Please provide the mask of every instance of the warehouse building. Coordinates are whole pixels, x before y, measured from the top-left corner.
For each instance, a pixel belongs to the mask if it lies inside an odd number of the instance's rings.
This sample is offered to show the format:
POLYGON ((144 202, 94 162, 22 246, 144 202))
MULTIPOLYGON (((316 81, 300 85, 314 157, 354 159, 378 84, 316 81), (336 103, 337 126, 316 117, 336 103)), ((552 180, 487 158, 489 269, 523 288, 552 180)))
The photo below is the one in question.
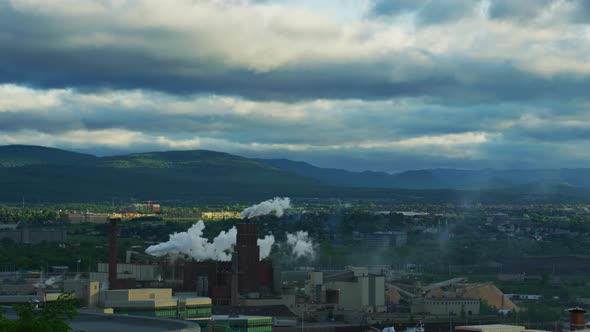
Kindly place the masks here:
POLYGON ((447 316, 452 315, 463 316, 480 315, 480 299, 450 298, 416 298, 412 300, 410 308, 412 314, 428 314, 438 316, 447 316))
POLYGON ((494 307, 498 310, 509 311, 517 311, 521 309, 515 304, 503 293, 494 285, 491 283, 482 283, 476 284, 455 285, 454 288, 446 291, 441 288, 436 288, 429 291, 424 297, 428 299, 449 298, 478 299, 482 301, 486 301, 489 305, 494 307))

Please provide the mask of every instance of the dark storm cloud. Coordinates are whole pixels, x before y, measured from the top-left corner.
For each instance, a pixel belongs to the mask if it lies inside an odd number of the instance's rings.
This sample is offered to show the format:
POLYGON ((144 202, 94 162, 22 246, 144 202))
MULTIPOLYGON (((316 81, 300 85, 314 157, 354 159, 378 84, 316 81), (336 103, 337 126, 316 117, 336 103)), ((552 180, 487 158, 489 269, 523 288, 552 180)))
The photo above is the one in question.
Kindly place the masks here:
POLYGON ((438 24, 475 16, 478 7, 485 3, 489 3, 487 10, 488 17, 493 20, 522 21, 532 20, 540 16, 553 5, 558 5, 571 7, 567 14, 559 19, 577 23, 590 23, 590 2, 585 0, 565 0, 561 1, 549 0, 491 0, 487 2, 476 0, 450 0, 446 1, 426 0, 402 0, 398 1, 386 0, 373 0, 370 14, 377 17, 397 16, 403 14, 415 14, 419 24, 438 24))
MULTIPOLYGON (((322 98, 333 99, 359 98, 364 99, 382 99, 401 96, 430 96, 443 99, 447 102, 469 102, 493 99, 518 100, 541 97, 568 98, 590 89, 590 79, 572 80, 567 75, 546 79, 524 72, 505 63, 479 63, 473 60, 450 62, 452 60, 432 56, 432 61, 438 64, 437 68, 422 69, 419 65, 408 64, 404 70, 415 67, 416 77, 409 77, 398 80, 389 78, 387 73, 395 71, 399 65, 385 62, 341 64, 308 65, 304 67, 280 68, 269 72, 223 69, 210 73, 206 63, 192 63, 186 66, 204 67, 204 72, 187 75, 182 72, 183 64, 163 62, 135 51, 103 49, 54 51, 23 47, 6 47, 0 44, 4 51, 0 53, 0 82, 24 84, 40 88, 57 88, 72 87, 89 90, 105 88, 156 90, 176 94, 211 93, 217 94, 238 95, 257 100, 281 100, 290 101, 322 98), (459 76, 470 78, 465 80, 459 76)), ((398 54, 403 58, 407 54, 398 54)))
MULTIPOLYGON (((76 88, 91 91, 104 88, 156 90, 176 94, 210 93, 242 96, 249 99, 295 101, 321 98, 332 99, 358 98, 363 99, 383 99, 401 96, 429 96, 445 103, 484 101, 492 99, 520 100, 539 97, 566 98, 589 89, 589 79, 571 79, 569 74, 544 78, 518 68, 509 61, 482 60, 468 56, 459 57, 436 54, 418 49, 391 52, 385 56, 377 58, 329 62, 312 60, 302 64, 288 64, 262 71, 244 66, 226 65, 225 60, 206 55, 191 57, 170 57, 148 52, 144 47, 131 47, 124 42, 148 39, 154 44, 146 47, 165 48, 166 44, 158 45, 159 40, 175 40, 181 34, 161 28, 129 28, 119 23, 109 26, 91 19, 87 22, 79 18, 67 19, 39 14, 35 15, 13 10, 5 4, 0 11, 0 82, 21 84, 42 88, 76 88), (95 43, 90 42, 79 45, 71 41, 94 37, 93 31, 106 30, 110 33, 109 38, 120 38, 121 42, 95 43), (417 61, 417 57, 426 58, 428 65, 417 61)), ((384 1, 376 3, 374 9, 384 13, 397 10, 409 10, 419 5, 421 12, 430 8, 441 20, 447 11, 454 15, 463 11, 454 7, 470 7, 473 1, 424 1, 398 2, 384 1)), ((196 36, 196 44, 203 37, 196 36)))
POLYGON ((583 23, 589 13, 587 2, 491 1, 486 14, 480 1, 373 1, 369 14, 350 25, 299 9, 296 3, 287 7, 268 1, 229 1, 231 8, 222 1, 176 1, 166 8, 159 2, 136 0, 131 5, 124 1, 72 2, 67 6, 54 2, 16 1, 0 3, 0 143, 44 144, 102 154, 156 150, 208 148, 251 156, 282 157, 312 161, 324 166, 364 169, 394 170, 439 167, 472 168, 534 166, 534 160, 543 165, 588 166, 589 120, 590 48, 583 23), (402 14, 413 14, 417 21, 406 20, 402 14))
POLYGON ((560 1, 550 0, 522 0, 518 1, 504 0, 491 0, 488 14, 491 19, 525 21, 532 20, 553 9, 558 12, 562 8, 568 9, 559 17, 553 19, 576 23, 590 23, 590 2, 586 0, 564 0, 560 1), (556 6, 558 8, 551 8, 556 6))
POLYGON ((495 19, 511 19, 524 20, 533 19, 542 13, 542 11, 547 9, 550 4, 556 2, 552 0, 536 0, 530 1, 524 0, 520 1, 502 0, 495 0, 490 3, 489 14, 490 18, 495 19))
MULTIPOLYGON (((187 97, 150 93, 133 93, 77 94, 73 92, 62 92, 53 97, 53 103, 45 108, 18 105, 19 100, 31 99, 37 92, 33 90, 25 90, 32 94, 23 96, 12 102, 15 106, 0 113, 0 130, 5 133, 17 133, 23 130, 29 130, 56 135, 64 135, 73 130, 84 130, 91 131, 117 129, 158 136, 181 135, 188 137, 194 136, 226 140, 237 143, 268 142, 274 144, 309 145, 305 149, 335 146, 353 146, 366 143, 377 147, 418 137, 436 137, 473 132, 502 134, 515 140, 530 139, 561 142, 588 139, 577 119, 584 116, 584 107, 566 103, 537 105, 514 103, 484 105, 442 105, 425 103, 417 99, 403 99, 394 101, 337 101, 309 102, 293 104, 287 103, 255 102, 232 98, 187 97), (121 103, 125 100, 132 100, 126 105, 121 103)), ((11 102, 5 93, 4 102, 11 102)))
POLYGON ((550 121, 547 121, 541 125, 533 126, 516 126, 505 131, 505 137, 516 141, 529 140, 527 141, 541 142, 582 144, 586 141, 590 140, 590 125, 587 124, 583 125, 579 124, 574 126, 560 123, 554 123, 550 121))
POLYGON ((4 49, 0 54, 0 82, 24 84, 41 88, 55 88, 74 87, 82 89, 96 89, 107 88, 130 89, 136 88, 161 91, 176 94, 211 93, 219 94, 238 95, 259 100, 291 100, 325 98, 386 98, 394 96, 433 94, 437 91, 458 88, 459 83, 453 78, 451 73, 434 73, 429 77, 416 78, 400 81, 393 81, 385 76, 384 70, 391 69, 391 64, 383 63, 329 64, 313 66, 282 68, 268 72, 259 72, 251 70, 222 68, 215 71, 215 63, 200 62, 186 63, 173 63, 156 59, 138 51, 105 48, 74 50, 64 49, 53 50, 24 45, 4 44, 0 41, 0 48, 4 49), (184 73, 183 68, 190 72, 190 68, 203 68, 200 72, 190 75, 184 73))
POLYGON ((590 1, 584 0, 579 0, 575 1, 575 10, 573 15, 572 16, 572 20, 576 23, 590 24, 590 1))

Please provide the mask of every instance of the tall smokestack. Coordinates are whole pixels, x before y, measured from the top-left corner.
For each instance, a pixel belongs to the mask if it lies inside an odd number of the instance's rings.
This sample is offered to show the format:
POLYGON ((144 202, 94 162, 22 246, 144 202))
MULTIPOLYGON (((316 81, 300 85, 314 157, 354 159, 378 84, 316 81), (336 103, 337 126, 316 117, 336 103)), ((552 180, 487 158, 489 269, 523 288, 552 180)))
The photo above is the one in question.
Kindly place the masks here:
POLYGON ((239 278, 238 275, 239 271, 238 264, 238 254, 234 251, 232 258, 231 280, 231 305, 233 306, 237 306, 238 304, 238 282, 239 278))
POLYGON ((257 225, 253 223, 242 223, 237 225, 237 238, 235 250, 237 254, 239 277, 239 289, 240 293, 258 292, 258 282, 258 278, 260 254, 260 249, 257 243, 257 225))
POLYGON ((113 218, 109 218, 110 223, 109 234, 109 284, 111 289, 113 289, 117 279, 117 221, 121 220, 118 218, 111 217, 113 218))
POLYGON ((583 309, 579 307, 568 309, 569 313, 570 311, 570 331, 583 330, 586 328, 585 323, 585 319, 584 315, 586 311, 583 309))

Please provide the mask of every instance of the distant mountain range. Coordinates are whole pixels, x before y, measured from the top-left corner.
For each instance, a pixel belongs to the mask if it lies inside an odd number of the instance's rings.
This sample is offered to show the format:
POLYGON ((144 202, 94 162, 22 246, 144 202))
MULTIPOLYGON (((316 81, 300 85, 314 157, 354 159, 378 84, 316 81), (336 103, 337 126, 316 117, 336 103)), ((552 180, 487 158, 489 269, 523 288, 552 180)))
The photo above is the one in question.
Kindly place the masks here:
POLYGON ((114 197, 124 199, 131 197, 139 199, 190 200, 207 200, 212 197, 221 198, 251 197, 255 199, 288 193, 297 194, 309 192, 311 188, 320 187, 318 180, 311 179, 252 160, 229 154, 211 151, 181 151, 142 153, 105 157, 101 157, 36 146, 11 145, 13 146, 0 146, 0 201, 15 201, 22 196, 31 201, 86 201, 109 200, 114 197))
POLYGON ((377 172, 358 172, 316 167, 310 164, 283 159, 250 159, 225 153, 202 150, 140 153, 103 157, 37 146, 11 145, 0 147, 0 202, 18 202, 23 197, 30 202, 110 202, 113 198, 125 201, 129 199, 204 202, 255 201, 277 196, 316 198, 383 199, 399 202, 425 203, 450 202, 554 202, 587 201, 590 193, 590 169, 534 170, 481 170, 475 171, 444 169, 410 171, 397 174, 377 172))
POLYGON ((259 161, 275 167, 289 171, 305 177, 313 178, 330 185, 341 186, 381 188, 432 189, 495 189, 519 186, 553 186, 558 185, 590 188, 590 169, 575 169, 497 170, 493 169, 475 170, 441 169, 414 170, 395 174, 368 171, 362 172, 354 172, 340 169, 322 168, 303 162, 293 161, 286 159, 256 159, 259 161))

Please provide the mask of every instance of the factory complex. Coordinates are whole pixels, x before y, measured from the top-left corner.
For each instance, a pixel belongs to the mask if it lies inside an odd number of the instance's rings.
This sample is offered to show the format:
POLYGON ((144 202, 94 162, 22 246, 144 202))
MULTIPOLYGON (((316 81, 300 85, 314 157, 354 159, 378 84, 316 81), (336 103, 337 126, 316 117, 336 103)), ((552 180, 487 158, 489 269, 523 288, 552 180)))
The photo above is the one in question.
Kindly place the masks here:
MULTIPOLYGON (((231 255, 226 259, 212 259, 198 260, 184 256, 152 255, 133 250, 126 251, 124 263, 117 260, 118 217, 110 217, 108 221, 109 231, 109 262, 98 262, 95 271, 71 276, 59 267, 52 267, 54 273, 45 275, 32 271, 15 274, 2 273, 3 281, 0 285, 0 304, 5 305, 28 302, 43 303, 55 301, 61 293, 74 293, 85 311, 87 320, 102 320, 106 317, 133 317, 137 319, 180 320, 194 323, 187 331, 199 330, 253 332, 309 330, 319 331, 358 331, 361 326, 378 325, 408 316, 428 324, 441 324, 450 319, 482 320, 482 302, 504 313, 517 312, 521 310, 512 299, 536 300, 539 296, 523 294, 504 294, 491 283, 468 283, 466 278, 455 278, 427 285, 421 285, 412 269, 402 271, 383 266, 374 267, 348 266, 342 269, 315 269, 292 271, 304 280, 301 285, 281 280, 284 272, 278 269, 269 258, 262 258, 257 222, 241 222, 236 225, 236 236, 231 255)), ((456 332, 530 332, 523 327, 508 325, 479 325, 459 326, 455 322, 456 332)), ((394 240, 402 233, 384 233, 370 240, 378 247, 407 240, 394 240)), ((586 328, 583 317, 578 315, 572 326, 586 328)))

